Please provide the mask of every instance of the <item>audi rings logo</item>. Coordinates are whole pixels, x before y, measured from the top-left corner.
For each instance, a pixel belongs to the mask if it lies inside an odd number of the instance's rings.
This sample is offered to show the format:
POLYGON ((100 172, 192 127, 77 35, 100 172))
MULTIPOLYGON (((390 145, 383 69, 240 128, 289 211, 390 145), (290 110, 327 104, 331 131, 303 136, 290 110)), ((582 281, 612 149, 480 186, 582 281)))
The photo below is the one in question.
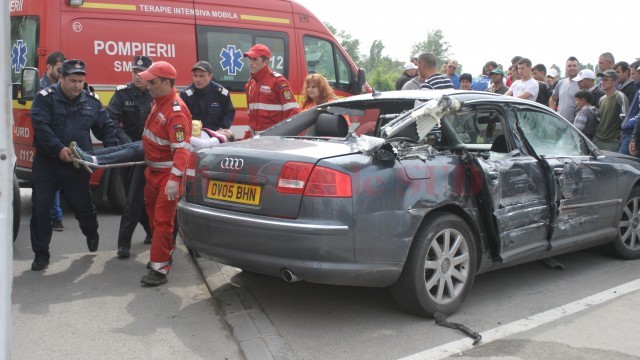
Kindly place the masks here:
POLYGON ((240 170, 243 168, 244 164, 244 160, 239 158, 225 158, 221 161, 220 166, 222 169, 231 170, 240 170))

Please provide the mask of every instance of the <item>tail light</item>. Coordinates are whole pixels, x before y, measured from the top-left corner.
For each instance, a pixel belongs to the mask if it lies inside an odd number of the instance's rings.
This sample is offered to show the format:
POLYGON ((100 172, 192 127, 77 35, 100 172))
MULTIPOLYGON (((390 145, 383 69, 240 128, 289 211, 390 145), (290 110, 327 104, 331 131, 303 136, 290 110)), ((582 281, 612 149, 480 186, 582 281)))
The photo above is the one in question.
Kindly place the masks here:
POLYGON ((315 166, 309 163, 295 162, 288 162, 283 166, 278 179, 276 188, 278 192, 293 194, 304 194, 305 196, 324 197, 352 197, 351 176, 336 170, 320 166, 315 166))
POLYGON ((276 188, 278 192, 293 194, 303 194, 305 185, 314 166, 314 164, 297 162, 287 162, 283 167, 279 175, 276 188))

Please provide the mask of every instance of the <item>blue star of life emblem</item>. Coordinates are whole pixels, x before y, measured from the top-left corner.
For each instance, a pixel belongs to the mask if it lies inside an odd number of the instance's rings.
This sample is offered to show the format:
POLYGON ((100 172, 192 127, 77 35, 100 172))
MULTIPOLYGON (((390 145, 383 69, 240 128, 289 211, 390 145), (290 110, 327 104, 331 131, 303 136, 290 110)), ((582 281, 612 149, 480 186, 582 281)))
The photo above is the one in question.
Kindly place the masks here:
POLYGON ((20 73, 25 66, 27 61, 27 57, 26 56, 28 51, 27 47, 22 40, 17 40, 15 44, 13 44, 11 52, 11 66, 15 73, 20 73))
POLYGON ((243 56, 242 52, 237 49, 235 45, 227 45, 227 47, 222 49, 220 53, 221 60, 220 63, 223 69, 226 70, 228 75, 236 76, 237 72, 242 70, 244 64, 241 60, 243 56))

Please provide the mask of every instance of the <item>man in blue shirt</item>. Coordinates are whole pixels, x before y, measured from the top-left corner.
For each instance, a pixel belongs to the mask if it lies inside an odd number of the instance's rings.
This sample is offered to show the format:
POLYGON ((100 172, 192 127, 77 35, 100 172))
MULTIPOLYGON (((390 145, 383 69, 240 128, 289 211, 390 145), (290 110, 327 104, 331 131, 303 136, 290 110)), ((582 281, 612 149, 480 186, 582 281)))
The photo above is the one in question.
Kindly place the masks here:
POLYGON ((455 89, 460 89, 460 76, 456 72, 459 64, 458 64, 457 60, 454 59, 450 59, 447 63, 445 67, 446 76, 449 78, 453 85, 455 89))
POLYGON ((53 52, 47 56, 46 63, 46 70, 40 81, 40 87, 44 89, 45 88, 51 85, 58 83, 61 71, 62 64, 66 59, 61 52, 53 52))
POLYGON ((471 86, 471 90, 480 91, 485 91, 489 88, 491 81, 490 74, 494 69, 498 67, 497 63, 493 61, 488 61, 484 66, 482 70, 482 75, 477 80, 473 82, 471 86))
MULTIPOLYGON (((621 126, 621 132, 624 134, 629 127, 633 128, 633 133, 630 140, 629 139, 628 149, 631 155, 638 156, 637 149, 637 145, 640 140, 640 127, 638 125, 640 118, 640 60, 634 62, 630 65, 631 73, 631 77, 635 84, 637 90, 630 105, 628 114, 625 118, 621 126)), ((625 153, 622 148, 621 146, 620 152, 625 153)), ((625 140, 623 136, 623 146, 625 140)))

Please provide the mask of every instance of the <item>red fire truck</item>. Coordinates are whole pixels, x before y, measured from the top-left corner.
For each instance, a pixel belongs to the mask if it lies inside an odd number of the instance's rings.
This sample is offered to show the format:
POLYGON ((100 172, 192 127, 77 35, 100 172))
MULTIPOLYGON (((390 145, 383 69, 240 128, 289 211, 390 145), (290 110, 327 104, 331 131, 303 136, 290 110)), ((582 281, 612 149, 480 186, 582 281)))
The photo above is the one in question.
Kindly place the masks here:
MULTIPOLYGON (((370 90, 365 82, 363 70, 357 68, 344 50, 321 21, 301 5, 289 0, 134 0, 9 0, 11 20, 11 72, 14 85, 13 113, 14 117, 13 138, 17 159, 16 174, 24 186, 29 186, 33 156, 33 133, 29 112, 32 100, 20 86, 22 69, 34 66, 44 73, 47 54, 59 50, 69 59, 75 58, 84 60, 87 65, 87 81, 95 90, 104 104, 108 104, 116 86, 131 81, 131 61, 135 55, 147 55, 155 61, 163 60, 172 63, 178 71, 177 85, 179 89, 191 83, 191 68, 197 60, 206 60, 212 64, 215 80, 230 90, 233 103, 237 110, 232 129, 240 137, 247 128, 246 99, 243 86, 249 78, 249 63, 241 57, 254 43, 266 44, 272 51, 271 68, 283 74, 299 97, 305 76, 312 72, 320 73, 327 77, 338 96, 348 96, 370 90)), ((95 202, 109 203, 116 208, 122 208, 125 202, 124 190, 118 171, 95 171, 91 179, 95 202)))

